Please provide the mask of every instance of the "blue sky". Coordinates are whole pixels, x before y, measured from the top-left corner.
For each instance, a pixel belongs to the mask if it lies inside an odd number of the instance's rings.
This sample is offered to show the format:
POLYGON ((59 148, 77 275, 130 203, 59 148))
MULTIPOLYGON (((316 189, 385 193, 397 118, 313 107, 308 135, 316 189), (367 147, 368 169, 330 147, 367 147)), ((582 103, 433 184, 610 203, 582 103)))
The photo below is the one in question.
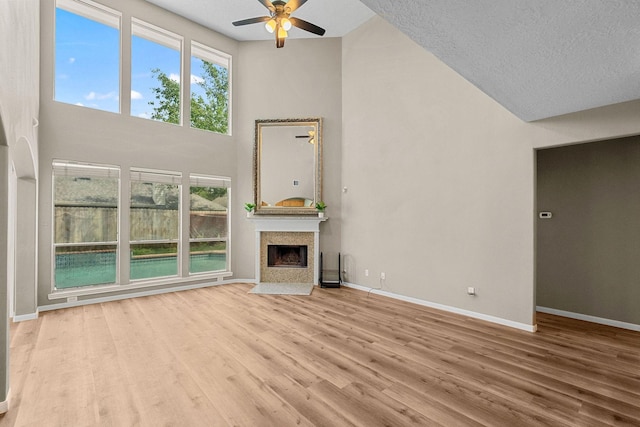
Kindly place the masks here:
MULTIPOLYGON (((116 29, 58 8, 56 14, 56 55, 55 100, 62 102, 113 112, 119 112, 120 74, 120 32, 116 29)), ((134 36, 132 40, 131 105, 131 116, 150 118, 152 111, 149 102, 155 99, 151 89, 160 85, 153 77, 151 70, 157 68, 176 81, 180 80, 180 52, 143 38, 134 36)), ((200 59, 192 58, 192 90, 199 78, 194 76, 202 75, 200 59)))

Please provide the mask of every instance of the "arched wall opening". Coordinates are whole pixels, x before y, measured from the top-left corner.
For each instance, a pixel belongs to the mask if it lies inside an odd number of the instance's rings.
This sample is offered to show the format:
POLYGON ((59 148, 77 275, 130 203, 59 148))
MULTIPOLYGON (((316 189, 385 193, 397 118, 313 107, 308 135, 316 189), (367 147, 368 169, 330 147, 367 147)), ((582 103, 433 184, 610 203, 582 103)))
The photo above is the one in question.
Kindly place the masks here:
POLYGON ((35 170, 35 159, 28 140, 21 136, 11 151, 11 157, 15 174, 15 191, 11 192, 15 200, 10 200, 9 204, 15 207, 15 224, 12 225, 15 231, 13 246, 15 257, 15 264, 14 321, 29 320, 37 317, 37 182, 35 170))

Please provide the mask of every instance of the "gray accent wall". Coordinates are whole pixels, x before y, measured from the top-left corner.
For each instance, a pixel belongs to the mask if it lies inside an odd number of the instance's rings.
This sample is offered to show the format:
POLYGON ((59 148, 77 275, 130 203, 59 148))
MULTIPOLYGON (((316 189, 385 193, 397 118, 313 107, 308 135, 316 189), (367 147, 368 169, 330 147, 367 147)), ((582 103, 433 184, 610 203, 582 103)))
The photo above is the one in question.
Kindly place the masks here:
POLYGON ((640 216, 640 136, 541 150, 537 154, 537 210, 552 212, 552 218, 537 220, 537 305, 554 309, 640 325, 640 216))

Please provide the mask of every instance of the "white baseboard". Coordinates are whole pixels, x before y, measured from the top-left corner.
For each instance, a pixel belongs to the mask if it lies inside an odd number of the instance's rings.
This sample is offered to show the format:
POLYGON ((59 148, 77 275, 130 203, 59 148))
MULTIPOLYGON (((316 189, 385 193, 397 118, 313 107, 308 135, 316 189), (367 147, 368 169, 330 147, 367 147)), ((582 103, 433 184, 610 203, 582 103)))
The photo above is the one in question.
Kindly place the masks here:
POLYGON ((408 302, 453 313, 494 323, 529 332, 536 332, 537 328, 537 325, 530 325, 501 318, 454 307, 410 297, 397 294, 379 289, 371 288, 349 283, 343 283, 344 286, 351 288, 408 302))
POLYGON ((9 389, 6 400, 0 402, 0 414, 4 414, 4 413, 8 412, 9 408, 9 404, 11 392, 11 390, 9 389))
POLYGON ((38 312, 34 313, 32 313, 21 315, 14 315, 13 318, 13 322, 19 322, 31 320, 36 320, 38 317, 38 312))
POLYGON ((537 306, 536 308, 539 312, 561 316, 584 321, 631 330, 636 331, 640 331, 640 325, 609 319, 594 316, 571 312, 545 307, 537 306))
POLYGON ((231 280, 216 280, 209 282, 178 286, 167 288, 145 290, 138 292, 101 297, 84 299, 75 301, 69 301, 61 303, 46 305, 38 307, 38 312, 47 311, 93 304, 120 300, 139 297, 149 296, 194 289, 237 283, 255 283, 254 279, 235 279, 231 280))

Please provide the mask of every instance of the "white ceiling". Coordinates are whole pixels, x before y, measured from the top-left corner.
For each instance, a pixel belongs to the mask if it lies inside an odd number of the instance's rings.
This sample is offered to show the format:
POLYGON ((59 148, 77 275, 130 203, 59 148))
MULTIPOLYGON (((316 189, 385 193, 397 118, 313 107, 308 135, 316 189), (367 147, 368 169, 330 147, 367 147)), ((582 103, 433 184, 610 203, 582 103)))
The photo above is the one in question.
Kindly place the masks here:
MULTIPOLYGON (((145 0, 234 39, 243 41, 252 40, 271 40, 275 37, 265 30, 264 24, 254 24, 237 27, 233 26, 232 22, 244 19, 269 15, 269 11, 257 0, 145 0)), ((358 0, 309 0, 291 15, 322 27, 327 31, 323 37, 342 37, 375 15, 374 13, 358 0)), ((316 38, 320 36, 293 27, 289 33, 289 38, 316 38)))
MULTIPOLYGON (((428 0, 310 0, 293 15, 327 29, 326 37, 341 37, 365 22, 376 12, 521 119, 531 121, 622 102, 640 99, 640 0, 428 0)), ((260 24, 238 27, 232 27, 231 21, 266 15, 267 9, 257 0, 146 0, 238 40, 259 40, 272 38, 260 24)), ((293 29, 290 37, 319 37, 301 30, 293 29)))

